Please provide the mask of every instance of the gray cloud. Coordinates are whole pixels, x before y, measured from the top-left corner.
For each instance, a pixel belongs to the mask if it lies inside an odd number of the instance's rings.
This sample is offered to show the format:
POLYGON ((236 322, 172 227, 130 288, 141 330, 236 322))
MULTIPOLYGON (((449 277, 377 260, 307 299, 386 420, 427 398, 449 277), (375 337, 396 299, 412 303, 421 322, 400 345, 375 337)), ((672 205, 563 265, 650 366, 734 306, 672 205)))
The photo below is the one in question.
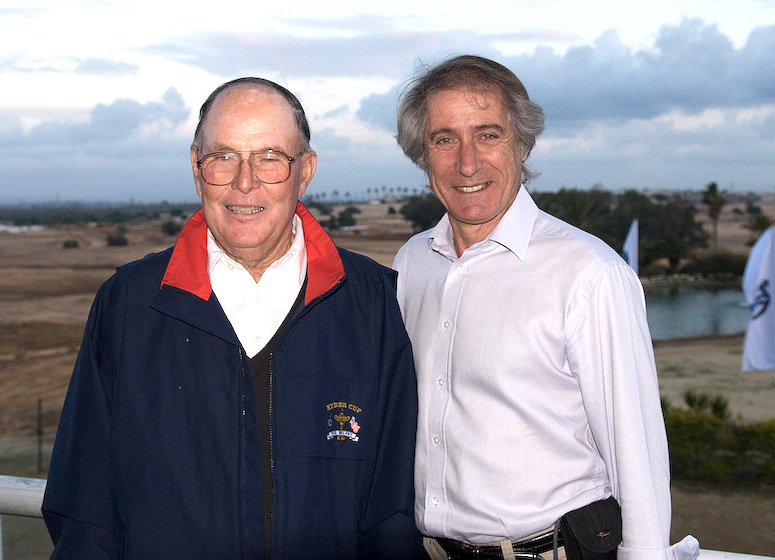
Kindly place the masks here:
POLYGON ((3 170, 4 195, 1 201, 8 202, 19 196, 19 185, 24 185, 24 200, 52 200, 55 192, 64 200, 158 200, 162 198, 173 200, 190 200, 195 198, 188 158, 190 138, 181 138, 176 129, 185 122, 189 112, 179 92, 171 87, 160 100, 143 104, 133 100, 125 99, 94 107, 87 122, 55 120, 45 121, 24 132, 19 117, 0 114, 0 166, 3 170))
POLYGON ((55 74, 62 73, 109 77, 136 74, 139 69, 137 65, 115 60, 102 58, 82 58, 68 57, 57 61, 32 59, 27 57, 24 53, 15 53, 0 57, 0 73, 36 73, 45 72, 55 74))
POLYGON ((73 71, 77 74, 107 76, 105 77, 132 74, 136 74, 139 70, 137 65, 106 59, 96 58, 78 59, 73 71))
MULTIPOLYGON (((718 31, 715 25, 706 26, 699 20, 685 20, 680 26, 663 26, 652 51, 633 51, 621 43, 616 31, 605 32, 593 46, 573 47, 562 56, 547 48, 539 48, 533 54, 511 57, 494 57, 515 72, 525 84, 533 100, 543 106, 551 127, 575 127, 594 120, 623 120, 635 118, 652 118, 671 110, 678 110, 691 114, 713 107, 752 107, 775 102, 775 26, 755 29, 743 49, 735 50, 730 40, 718 31)), ((395 108, 401 83, 386 94, 371 96, 363 101, 359 114, 360 118, 391 132, 395 131, 395 108)))
MULTIPOLYGON (((763 115, 775 102, 775 26, 754 29, 744 46, 737 49, 717 27, 694 19, 661 29, 652 49, 636 50, 623 44, 615 31, 604 33, 593 45, 571 48, 561 55, 545 47, 521 56, 502 56, 493 45, 499 41, 527 41, 528 35, 467 35, 464 43, 453 33, 397 33, 387 21, 367 20, 356 38, 302 38, 263 33, 250 36, 209 35, 194 42, 183 38, 147 49, 155 54, 226 77, 249 74, 312 78, 378 76, 396 83, 388 93, 363 98, 356 116, 379 134, 395 134, 395 113, 399 90, 420 63, 432 64, 449 55, 468 52, 493 58, 509 66, 525 83, 531 95, 547 112, 547 131, 531 158, 535 168, 544 172, 533 188, 587 187, 599 182, 610 188, 700 188, 709 181, 761 189, 775 184, 775 117, 757 117, 743 123, 733 111, 744 107, 763 115), (660 117, 673 111, 686 119, 711 109, 720 114, 712 126, 676 126, 660 117)), ((190 113, 177 89, 170 88, 160 100, 144 103, 129 98, 95 106, 85 121, 51 119, 25 129, 22 116, 0 110, 0 167, 4 170, 0 193, 0 203, 23 197, 27 200, 52 199, 55 191, 64 199, 136 200, 194 200, 188 159, 189 138, 178 134, 190 113)), ((309 192, 361 192, 382 186, 414 188, 425 183, 424 175, 404 157, 397 145, 352 141, 344 130, 313 129, 313 148, 319 153, 318 171, 309 192)), ((70 61, 84 73, 108 76, 134 71, 130 66, 97 59, 70 61)), ((359 25, 359 21, 329 22, 332 32, 359 25)), ((325 112, 326 120, 353 108, 341 105, 325 112)), ((19 70, 19 61, 8 55, 0 65, 19 70)), ((321 29, 319 22, 308 22, 309 26, 321 29)))
MULTIPOLYGON (((143 104, 130 99, 121 99, 107 105, 99 104, 92 110, 88 121, 80 122, 48 120, 34 126, 26 133, 22 133, 19 121, 6 117, 11 124, 0 131, 0 146, 12 150, 17 146, 26 150, 33 146, 36 150, 48 150, 63 147, 69 150, 92 147, 100 150, 131 141, 134 135, 144 126, 152 126, 170 133, 186 120, 190 111, 185 105, 179 92, 172 87, 163 96, 161 101, 143 104)), ((7 119, 0 118, 0 123, 7 119)))

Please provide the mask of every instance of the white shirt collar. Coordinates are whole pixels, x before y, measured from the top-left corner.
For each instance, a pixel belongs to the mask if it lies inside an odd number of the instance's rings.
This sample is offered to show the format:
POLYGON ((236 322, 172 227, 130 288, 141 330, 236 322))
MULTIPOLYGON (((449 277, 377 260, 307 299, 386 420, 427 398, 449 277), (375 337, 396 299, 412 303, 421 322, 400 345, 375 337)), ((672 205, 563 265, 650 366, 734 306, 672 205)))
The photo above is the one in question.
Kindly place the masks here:
MULTIPOLYGON (((473 245, 470 249, 483 247, 490 241, 497 243, 505 247, 522 261, 526 256, 531 234, 538 212, 538 208, 525 187, 522 184, 514 201, 487 238, 483 241, 473 245)), ((439 222, 433 229, 428 239, 428 250, 435 250, 452 261, 457 258, 453 242, 453 233, 448 214, 445 214, 439 222)))
MULTIPOLYGON (((292 229, 294 238, 288 251, 265 271, 265 275, 272 269, 276 270, 282 268, 292 268, 298 272, 298 282, 300 287, 306 277, 306 248, 301 220, 297 214, 293 218, 292 229)), ((212 282, 215 270, 222 267, 229 271, 238 270, 247 271, 242 265, 227 254, 217 243, 209 227, 207 227, 207 234, 208 271, 212 282)))
POLYGON ((208 227, 208 270, 212 288, 222 308, 249 357, 255 356, 271 339, 287 316, 298 296, 306 277, 307 255, 302 224, 299 216, 294 216, 293 225, 294 237, 289 251, 268 267, 257 283, 248 271, 218 246, 208 227))

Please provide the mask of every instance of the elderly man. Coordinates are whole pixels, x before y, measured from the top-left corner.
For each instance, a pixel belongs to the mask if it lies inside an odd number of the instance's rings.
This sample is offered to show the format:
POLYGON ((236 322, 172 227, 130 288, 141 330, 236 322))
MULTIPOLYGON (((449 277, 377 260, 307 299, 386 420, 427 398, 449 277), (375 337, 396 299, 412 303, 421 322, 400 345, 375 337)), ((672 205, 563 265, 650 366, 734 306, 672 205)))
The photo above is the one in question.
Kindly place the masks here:
POLYGON ((638 559, 693 558, 699 550, 693 537, 669 548, 670 506, 668 456, 655 368, 641 285, 634 273, 618 255, 601 241, 539 210, 522 184, 533 174, 523 165, 543 127, 543 113, 510 70, 485 58, 462 56, 446 61, 415 80, 402 98, 398 116, 398 140, 405 153, 428 174, 431 187, 448 211, 435 228, 413 237, 396 255, 399 301, 413 346, 418 376, 419 412, 415 475, 415 517, 433 559, 498 558, 595 558, 638 559))
POLYGON ((60 421, 42 512, 56 547, 52 558, 107 559, 300 559, 412 558, 424 552, 412 515, 412 472, 416 418, 416 389, 411 350, 394 293, 395 273, 359 255, 339 250, 299 201, 317 168, 307 121, 299 101, 285 88, 263 79, 243 78, 220 86, 203 105, 190 159, 202 209, 189 220, 173 248, 122 267, 102 286, 93 306, 60 421))

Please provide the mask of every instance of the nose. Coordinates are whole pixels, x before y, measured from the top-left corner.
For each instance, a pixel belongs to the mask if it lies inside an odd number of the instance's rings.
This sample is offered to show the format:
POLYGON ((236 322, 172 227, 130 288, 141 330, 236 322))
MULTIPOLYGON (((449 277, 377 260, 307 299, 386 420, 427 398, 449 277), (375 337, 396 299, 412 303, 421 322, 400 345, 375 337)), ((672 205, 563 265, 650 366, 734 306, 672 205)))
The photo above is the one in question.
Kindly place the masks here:
POLYGON ((477 147, 473 141, 462 141, 459 146, 457 155, 456 170, 461 174, 467 177, 475 175, 479 168, 477 147))
POLYGON ((233 187, 246 194, 254 188, 258 182, 253 173, 253 170, 249 159, 241 159, 239 163, 239 170, 232 184, 233 187))

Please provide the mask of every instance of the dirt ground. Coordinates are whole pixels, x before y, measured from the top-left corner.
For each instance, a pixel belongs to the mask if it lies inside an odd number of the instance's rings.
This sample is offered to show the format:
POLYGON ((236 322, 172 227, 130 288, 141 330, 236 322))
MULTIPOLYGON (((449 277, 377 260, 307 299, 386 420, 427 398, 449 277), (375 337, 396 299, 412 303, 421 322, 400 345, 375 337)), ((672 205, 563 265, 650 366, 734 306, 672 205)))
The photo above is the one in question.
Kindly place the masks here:
MULTIPOLYGON (((13 455, 20 440, 27 441, 38 432, 38 405, 42 410, 44 440, 51 442, 92 299, 100 284, 109 277, 117 266, 169 246, 174 240, 163 235, 156 223, 128 228, 128 247, 106 247, 105 238, 112 226, 71 226, 12 234, 0 233, 0 421, 0 463, 6 470, 16 463, 3 458, 13 455), (64 240, 78 240, 79 248, 63 249, 64 240)), ((750 422, 774 419, 775 371, 740 374, 741 336, 656 342, 655 349, 662 394, 679 407, 685 389, 725 395, 735 416, 750 422)), ((678 486, 673 489, 674 510, 673 541, 690 532, 699 538, 703 548, 757 554, 773 554, 775 547, 775 494, 718 493, 715 489, 678 486)), ((367 232, 339 232, 334 238, 339 245, 366 254, 389 267, 396 251, 411 234, 409 224, 387 211, 389 205, 362 205, 357 223, 370 225, 367 232)), ((750 233, 742 228, 742 218, 726 206, 719 230, 720 247, 745 252, 750 233)), ((24 466, 17 472, 1 472, 35 477, 24 466)), ((775 208, 764 211, 775 217, 775 208)))

